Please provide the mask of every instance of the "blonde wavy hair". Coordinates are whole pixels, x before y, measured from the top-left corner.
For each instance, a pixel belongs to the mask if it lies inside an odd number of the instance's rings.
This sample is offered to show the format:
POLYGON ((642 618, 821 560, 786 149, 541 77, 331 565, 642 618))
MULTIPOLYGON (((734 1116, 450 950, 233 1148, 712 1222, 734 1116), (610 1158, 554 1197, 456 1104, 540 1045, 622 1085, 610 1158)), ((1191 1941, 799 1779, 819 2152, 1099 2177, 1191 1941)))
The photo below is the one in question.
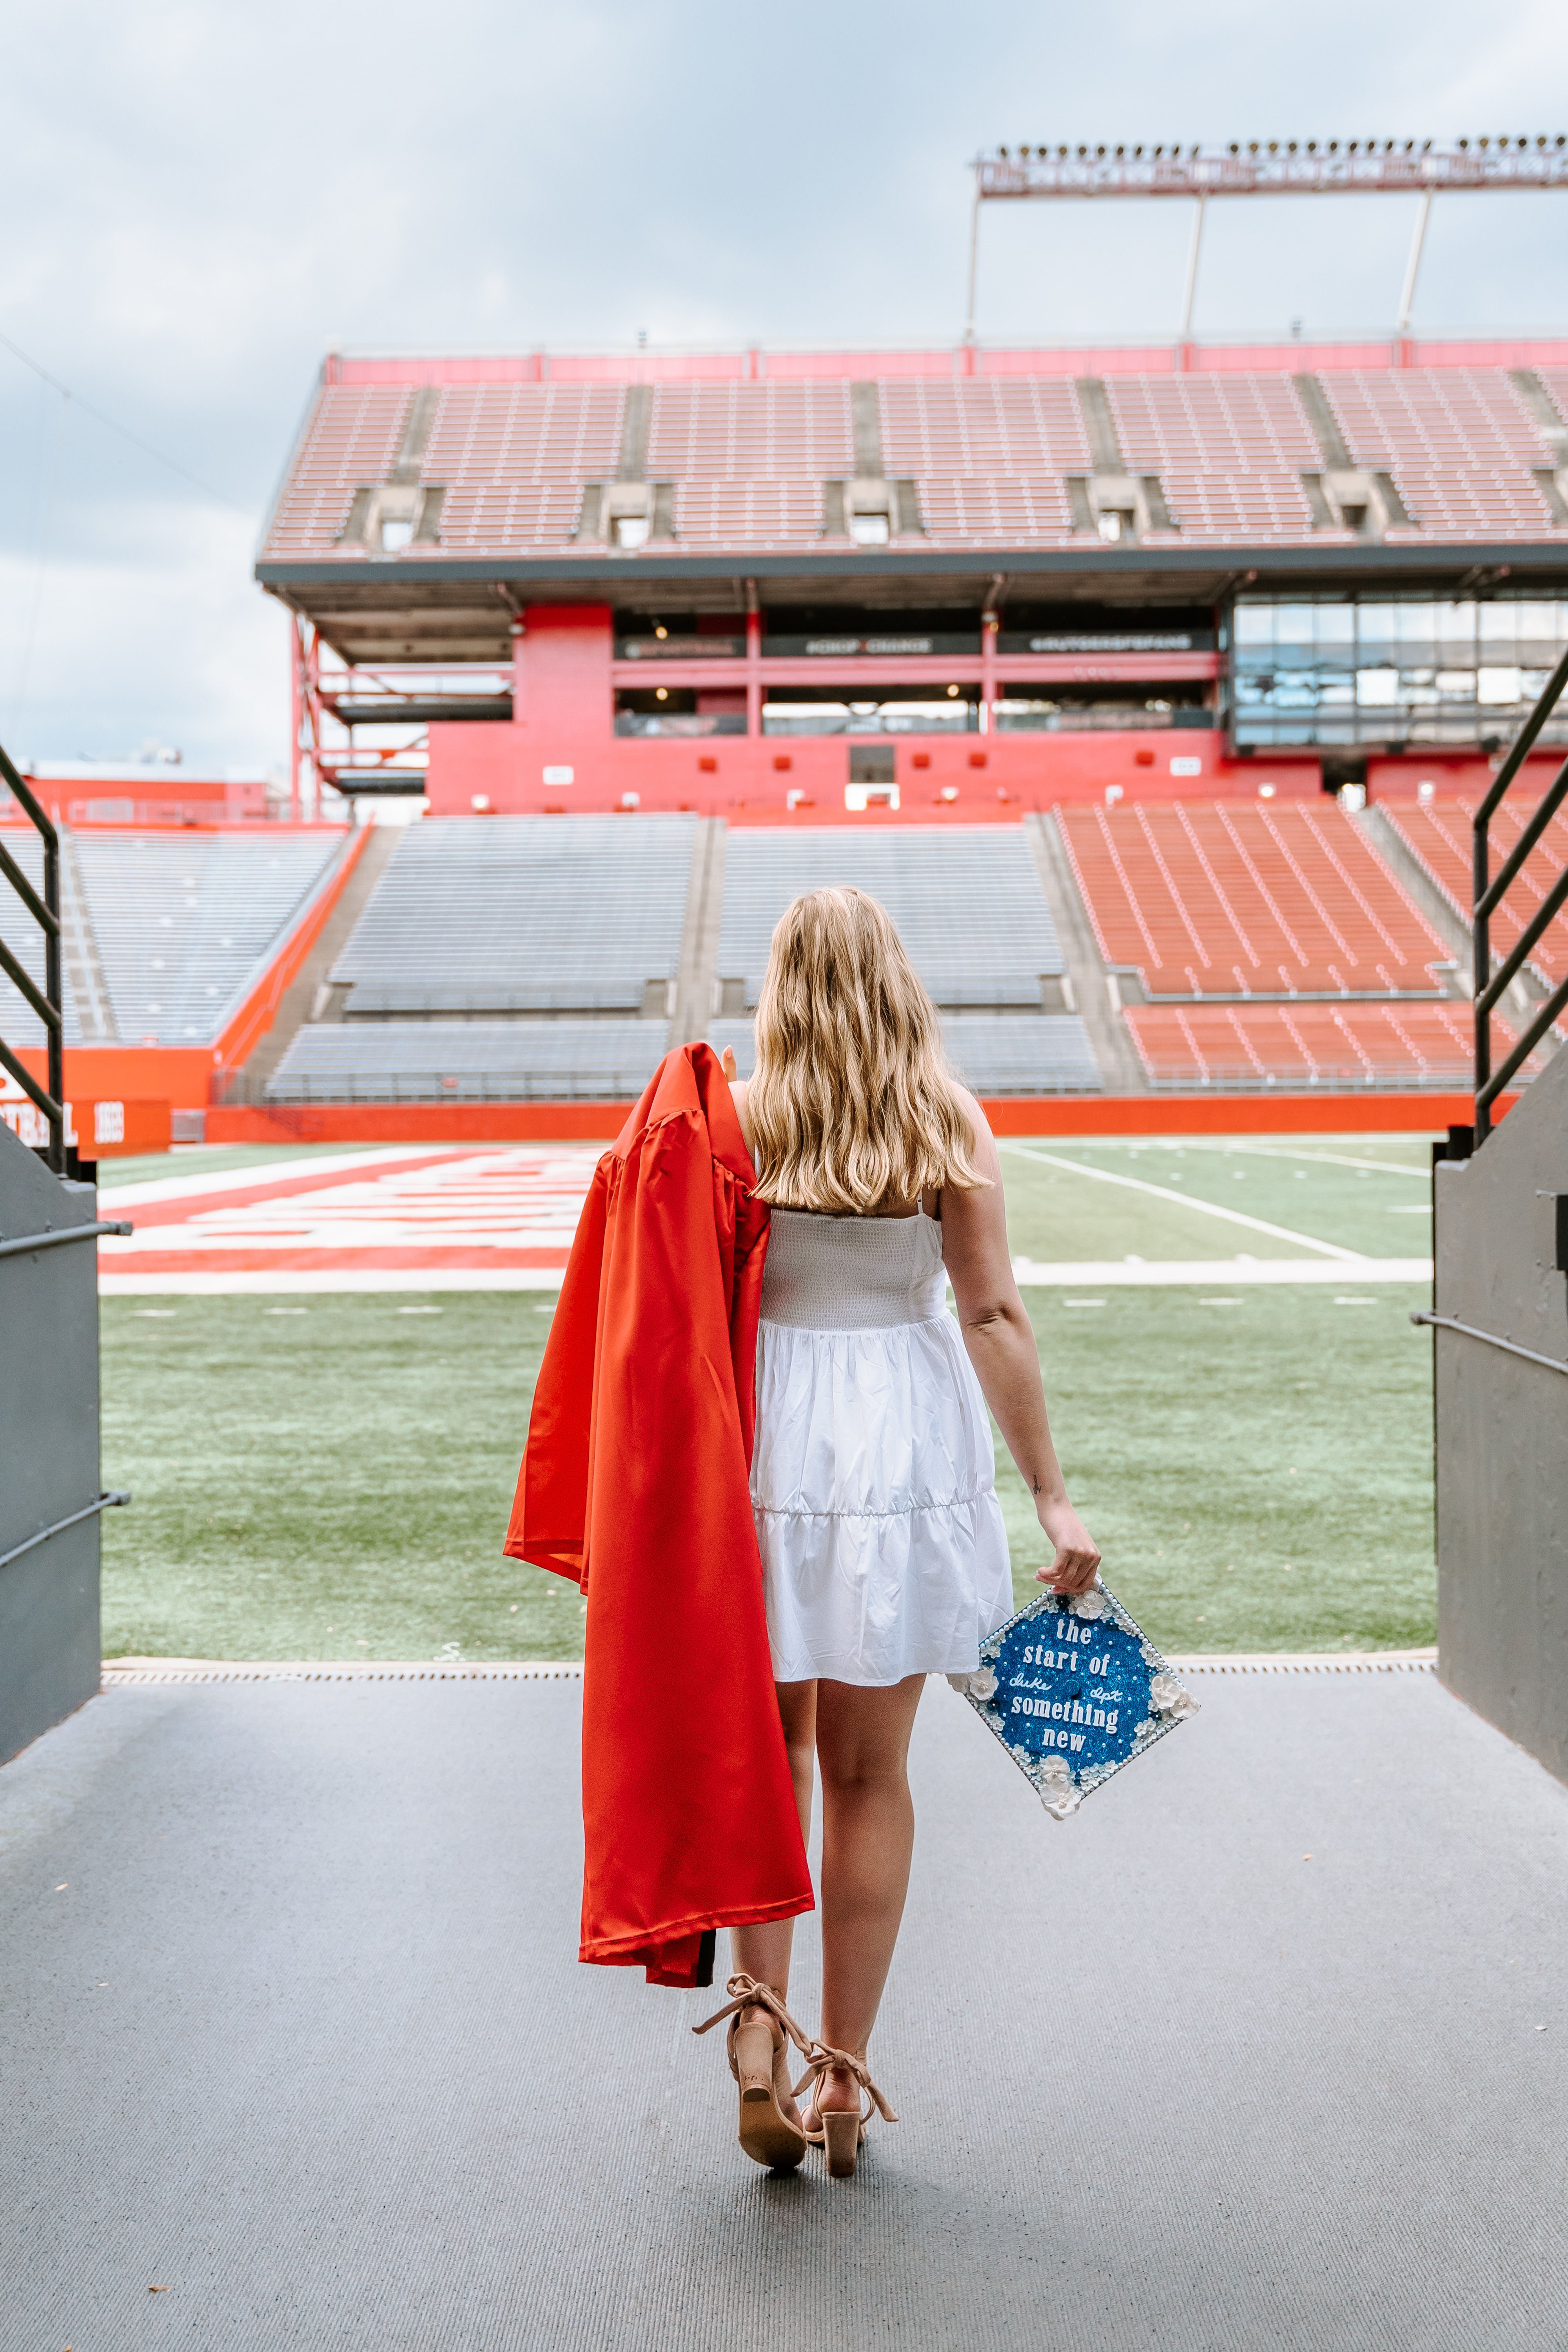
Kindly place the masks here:
POLYGON ((930 1190, 988 1186, 973 1161, 974 1137, 943 1055, 938 1016, 885 909, 870 896, 847 887, 820 888, 796 898, 775 928, 755 1023, 757 1058, 746 1101, 758 1194, 776 1206, 846 1214, 867 1214, 906 1204, 930 1190))

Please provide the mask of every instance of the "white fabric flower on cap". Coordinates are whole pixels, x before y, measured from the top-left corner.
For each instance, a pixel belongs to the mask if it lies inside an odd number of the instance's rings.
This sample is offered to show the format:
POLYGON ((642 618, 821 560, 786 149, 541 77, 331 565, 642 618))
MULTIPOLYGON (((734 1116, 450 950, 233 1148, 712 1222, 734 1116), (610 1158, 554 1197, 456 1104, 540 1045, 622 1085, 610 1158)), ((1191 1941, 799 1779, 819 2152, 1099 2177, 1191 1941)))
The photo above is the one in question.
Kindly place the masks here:
POLYGON ((1070 1769, 1062 1755, 1053 1753, 1041 1758, 1040 1775, 1042 1782, 1041 1800, 1045 1809, 1054 1819, 1062 1820, 1077 1811, 1081 1801, 1080 1793, 1073 1784, 1070 1769))
POLYGON ((960 1694, 982 1701, 988 1700, 994 1696, 997 1686, 996 1675, 990 1666, 984 1664, 975 1673, 949 1674, 946 1678, 951 1687, 960 1694))
POLYGON ((1199 1712, 1199 1703, 1178 1682, 1173 1675, 1163 1672, 1152 1679, 1150 1692, 1152 1705, 1161 1716, 1176 1719, 1190 1717, 1199 1712))
POLYGON ((1073 1597, 1068 1604, 1072 1612, 1080 1618, 1092 1621, 1100 1619, 1106 1612, 1106 1603, 1102 1593, 1097 1586, 1073 1597))

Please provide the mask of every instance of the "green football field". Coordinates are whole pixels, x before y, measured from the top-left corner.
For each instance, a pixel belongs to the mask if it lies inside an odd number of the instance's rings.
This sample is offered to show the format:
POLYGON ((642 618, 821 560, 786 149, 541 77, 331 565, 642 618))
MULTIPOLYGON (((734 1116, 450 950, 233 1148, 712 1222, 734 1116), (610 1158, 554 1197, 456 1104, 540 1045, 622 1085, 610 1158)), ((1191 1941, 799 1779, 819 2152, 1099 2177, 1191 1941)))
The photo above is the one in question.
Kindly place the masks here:
MULTIPOLYGON (((1023 1291, 1038 1339, 1053 1424, 1074 1498, 1105 1552, 1105 1575, 1160 1643, 1177 1652, 1405 1647, 1433 1641, 1431 1337, 1407 1318, 1430 1295, 1421 1280, 1358 1277, 1351 1257, 1321 1282, 1268 1283, 1258 1270, 1324 1244, 1372 1259, 1416 1261, 1429 1254, 1429 1139, 1405 1135, 1008 1144, 1003 1158, 1015 1257, 1074 1274, 1023 1291), (1162 1268, 1203 1270, 1194 1279, 1154 1280, 1162 1268)), ((104 1520, 104 1654, 243 1659, 540 1659, 580 1656, 583 1604, 573 1585, 501 1558, 500 1549, 552 1301, 549 1292, 105 1297, 102 1307, 105 1484, 132 1488, 135 1503, 104 1520)), ((1023 1600, 1045 1549, 1023 1486, 1003 1454, 997 1473, 1023 1600)), ((254 1150, 106 1165, 105 1184, 302 1157, 254 1150)))

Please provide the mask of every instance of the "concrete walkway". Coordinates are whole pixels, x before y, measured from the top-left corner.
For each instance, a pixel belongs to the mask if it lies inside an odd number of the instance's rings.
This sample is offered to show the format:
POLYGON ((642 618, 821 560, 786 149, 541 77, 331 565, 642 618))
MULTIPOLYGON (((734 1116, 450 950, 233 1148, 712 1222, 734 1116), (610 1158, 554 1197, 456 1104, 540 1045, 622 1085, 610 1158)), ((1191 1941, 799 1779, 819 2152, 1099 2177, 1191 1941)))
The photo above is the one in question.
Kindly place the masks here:
MULTIPOLYGON (((1204 1714, 1058 1827, 959 1701, 937 1685, 921 1706, 914 1757, 921 1832, 910 1913, 874 2059, 902 2123, 878 2127, 855 2183, 763 2176, 738 2154, 722 2051, 686 2031, 722 1996, 682 1995, 575 1964, 577 1685, 571 1682, 157 1685, 113 1689, 0 1773, 0 1899, 6 1946, 0 2011, 0 2345, 8 2352, 348 2347, 361 2352, 858 2352, 858 2347, 1149 2352, 1560 2352, 1568 2339, 1568 1792, 1421 1675, 1203 1677, 1204 1714)), ((808 1922, 793 2005, 816 2023, 816 1931, 808 1922)))

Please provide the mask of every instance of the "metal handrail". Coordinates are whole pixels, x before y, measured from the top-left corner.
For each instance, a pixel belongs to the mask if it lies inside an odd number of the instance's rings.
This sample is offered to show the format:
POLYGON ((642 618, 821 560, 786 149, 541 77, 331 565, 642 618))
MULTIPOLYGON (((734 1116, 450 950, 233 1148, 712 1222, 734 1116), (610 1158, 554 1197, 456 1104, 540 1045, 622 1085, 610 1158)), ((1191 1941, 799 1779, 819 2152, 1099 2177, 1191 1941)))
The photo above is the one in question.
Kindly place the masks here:
POLYGON ((132 1222, 121 1220, 100 1220, 89 1223, 67 1227, 0 1241, 0 1259, 31 1254, 46 1248, 95 1237, 105 1234, 123 1236, 132 1234, 135 1229, 132 1222))
POLYGON ((1409 1318, 1411 1324, 1449 1330, 1558 1372, 1568 1374, 1568 1362, 1524 1347, 1506 1337, 1489 1332, 1458 1318, 1444 1316, 1429 1310, 1411 1311, 1409 1318))
POLYGON ((45 987, 41 993, 14 955, 0 941, 0 966, 43 1021, 47 1036, 47 1083, 42 1087, 16 1053, 0 1038, 0 1063, 43 1114, 48 1125, 47 1165, 61 1177, 67 1170, 63 1070, 63 1001, 60 950, 59 841, 56 827, 8 755, 0 746, 0 776, 41 835, 44 846, 44 893, 41 900, 7 851, 0 844, 0 871, 45 934, 45 987))
POLYGON ((133 1498, 128 1490, 110 1490, 102 1493, 91 1503, 39 1530, 0 1556, 1 1570, 57 1535, 110 1508, 130 1505, 133 1498))
POLYGON ((1496 1005, 1534 946, 1568 898, 1568 873, 1560 878, 1495 974, 1491 970, 1490 918, 1568 793, 1568 761, 1564 762, 1494 878, 1489 873, 1489 824, 1568 685, 1568 655, 1564 653, 1478 809, 1473 823, 1473 919, 1475 1051, 1475 1141, 1478 1148, 1491 1131, 1493 1103, 1568 1007, 1568 980, 1559 986, 1528 1025, 1497 1071, 1491 1066, 1491 1018, 1496 1005))

